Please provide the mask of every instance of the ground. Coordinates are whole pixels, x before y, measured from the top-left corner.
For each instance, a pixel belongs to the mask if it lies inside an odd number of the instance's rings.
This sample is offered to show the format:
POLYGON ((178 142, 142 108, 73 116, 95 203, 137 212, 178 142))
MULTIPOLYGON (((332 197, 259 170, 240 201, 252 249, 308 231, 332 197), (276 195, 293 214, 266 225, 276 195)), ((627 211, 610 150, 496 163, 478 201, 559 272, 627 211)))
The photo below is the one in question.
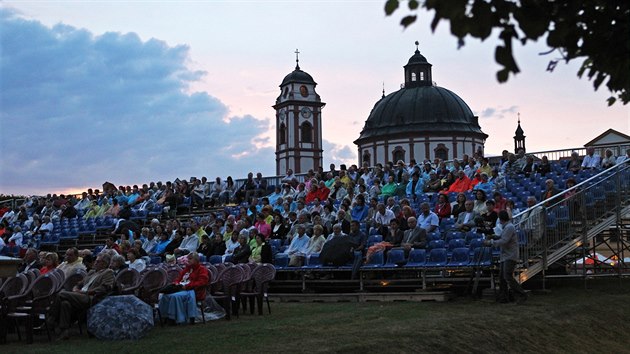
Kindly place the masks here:
POLYGON ((178 353, 182 352, 195 353, 211 352, 218 353, 338 352, 351 353, 357 352, 496 353, 593 353, 597 352, 630 353, 630 323, 627 316, 630 311, 630 279, 597 279, 588 281, 586 290, 582 281, 556 282, 546 294, 536 292, 525 304, 497 304, 489 299, 475 300, 461 296, 448 302, 344 303, 272 303, 272 315, 241 315, 239 319, 214 321, 205 325, 162 327, 157 326, 144 338, 138 341, 105 342, 77 334, 67 341, 49 343, 43 335, 36 336, 35 344, 28 346, 18 342, 15 335, 10 336, 10 345, 0 346, 1 353, 33 353, 178 353))

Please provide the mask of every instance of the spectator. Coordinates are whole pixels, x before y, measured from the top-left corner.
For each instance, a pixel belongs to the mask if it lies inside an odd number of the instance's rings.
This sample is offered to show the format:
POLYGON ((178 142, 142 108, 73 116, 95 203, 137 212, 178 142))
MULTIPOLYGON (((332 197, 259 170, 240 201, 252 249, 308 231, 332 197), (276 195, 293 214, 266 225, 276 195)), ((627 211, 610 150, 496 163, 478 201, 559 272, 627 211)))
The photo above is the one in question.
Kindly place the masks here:
POLYGON ((76 247, 72 247, 67 249, 65 253, 65 261, 61 263, 58 267, 60 269, 64 272, 65 276, 67 277, 74 273, 78 270, 86 270, 83 264, 83 260, 79 256, 79 252, 76 247))
POLYGON ((401 247, 405 250, 405 255, 407 258, 411 249, 425 248, 427 240, 427 234, 426 230, 422 228, 417 225, 417 221, 415 217, 411 217, 407 219, 408 230, 404 231, 403 238, 401 242, 401 247))
POLYGON ((586 155, 585 155, 581 165, 582 170, 591 169, 599 169, 601 166, 601 158, 600 156, 595 154, 595 149, 592 147, 588 147, 586 150, 586 155))
POLYGON ((365 198, 362 194, 357 196, 357 201, 356 205, 352 208, 351 214, 352 220, 356 220, 360 222, 364 221, 367 217, 368 215, 368 211, 369 207, 365 204, 365 198))
POLYGON ((412 179, 407 183, 406 190, 406 197, 415 200, 420 197, 423 193, 423 184, 420 180, 419 177, 419 173, 415 173, 413 174, 412 175, 412 179))
POLYGON ((58 256, 56 253, 52 252, 47 252, 44 258, 44 265, 40 270, 40 274, 45 274, 51 271, 56 268, 57 268, 58 264, 58 256))
MULTIPOLYGON (((558 189, 555 186, 555 182, 551 179, 546 179, 545 184, 546 188, 542 195, 542 200, 546 200, 550 199, 554 196, 559 193, 558 189)), ((549 202, 544 205, 549 206, 549 202)))
POLYGON ((470 200, 466 200, 465 205, 465 211, 461 212, 458 217, 456 222, 453 228, 458 231, 462 231, 464 232, 471 231, 476 225, 476 219, 479 215, 474 212, 474 201, 470 200))
POLYGON ((459 214, 465 210, 466 195, 463 193, 459 193, 456 198, 456 201, 451 204, 451 210, 452 216, 456 219, 458 218, 459 214))
MULTIPOLYGON (((174 249, 174 254, 177 256, 187 255, 188 254, 197 251, 199 243, 199 237, 193 233, 193 229, 190 226, 186 228, 186 233, 182 240, 180 245, 174 249)), ((202 240, 204 236, 208 237, 206 235, 202 235, 202 240)))
POLYGON ((28 248, 24 256, 23 261, 20 265, 18 269, 18 273, 25 273, 32 269, 37 269, 37 270, 41 269, 42 265, 39 261, 37 251, 33 248, 28 248))
POLYGON ((304 225, 301 224, 297 226, 297 234, 292 240, 289 247, 285 252, 289 257, 289 266, 302 266, 307 250, 310 239, 306 234, 304 225))
POLYGON ((69 339, 69 329, 73 319, 79 314, 84 312, 99 302, 110 293, 114 285, 114 275, 112 270, 108 268, 111 260, 109 254, 105 253, 98 255, 94 265, 94 269, 70 291, 61 291, 52 307, 50 317, 50 322, 58 325, 61 330, 60 339, 69 339))
POLYGON ((577 174, 581 169, 581 162, 580 162, 578 153, 574 151, 573 153, 572 151, 571 157, 567 165, 566 170, 571 171, 575 174, 577 174))
POLYGON ((445 194, 441 193, 438 195, 438 199, 434 210, 435 213, 439 218, 441 220, 444 218, 449 218, 451 215, 451 205, 448 201, 448 196, 445 194))
POLYGON ((603 169, 607 169, 614 166, 615 165, 617 160, 614 156, 612 150, 608 149, 606 149, 605 153, 605 157, 602 159, 601 166, 603 169))
POLYGON ((428 202, 423 202, 420 207, 421 213, 417 218, 417 222, 419 227, 424 229, 428 233, 435 231, 439 225, 439 218, 435 213, 430 210, 430 206, 428 202))
POLYGON ((447 191, 448 192, 453 192, 460 193, 468 191, 470 188, 470 184, 471 182, 469 178, 465 175, 464 171, 460 170, 459 172, 458 170, 458 178, 451 185, 447 191))
POLYGON ((162 316, 167 319, 176 323, 185 323, 189 321, 193 324, 198 312, 197 301, 201 301, 205 300, 206 294, 206 287, 209 281, 209 271, 199 263, 199 255, 195 252, 187 255, 188 264, 180 273, 171 286, 166 286, 164 294, 160 299, 159 306, 159 310, 162 316))
POLYGON ((245 233, 239 234, 238 241, 239 245, 234 249, 232 256, 232 262, 236 264, 237 263, 248 263, 250 257, 252 253, 251 247, 248 243, 248 236, 245 233))
POLYGON ((548 160, 547 156, 546 155, 542 157, 542 159, 541 163, 537 166, 536 171, 539 174, 545 178, 546 174, 551 172, 551 165, 548 160))
POLYGON ((127 268, 128 266, 126 263, 125 259, 122 255, 118 254, 111 257, 109 268, 113 271, 114 276, 118 275, 121 271, 127 268))
POLYGON ((474 211, 477 215, 481 215, 486 213, 487 209, 486 202, 487 199, 486 194, 483 190, 478 190, 475 192, 475 196, 474 211))
POLYGON ((137 250, 133 248, 127 251, 127 262, 128 266, 130 269, 134 269, 139 272, 142 272, 146 267, 145 261, 141 259, 139 254, 137 250))

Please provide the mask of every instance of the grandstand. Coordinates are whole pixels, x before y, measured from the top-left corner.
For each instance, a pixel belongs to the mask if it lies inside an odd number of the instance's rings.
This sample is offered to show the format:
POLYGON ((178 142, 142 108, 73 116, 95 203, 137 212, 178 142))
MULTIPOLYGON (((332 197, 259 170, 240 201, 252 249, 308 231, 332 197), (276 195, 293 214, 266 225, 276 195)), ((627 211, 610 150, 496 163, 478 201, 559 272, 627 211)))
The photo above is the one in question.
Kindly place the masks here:
MULTIPOLYGON (((546 155, 556 157, 551 162, 551 173, 545 176, 535 172, 528 176, 516 173, 505 173, 505 186, 496 190, 506 199, 513 201, 518 212, 513 215, 520 239, 519 281, 523 283, 541 274, 543 279, 559 276, 573 276, 620 275, 628 271, 624 252, 627 248, 630 194, 628 164, 621 163, 608 170, 585 169, 575 173, 567 170, 568 156, 577 149, 533 153, 537 158, 546 155), (540 201, 544 192, 546 179, 551 179, 562 192, 527 209, 527 198, 533 196, 540 201), (523 217, 531 214, 531 210, 537 210, 539 220, 523 217), (566 182, 571 178, 578 183, 573 187, 566 190, 566 182), (605 258, 590 262, 595 253, 603 253, 605 258)), ((361 267, 359 279, 350 279, 352 263, 337 267, 321 264, 317 253, 307 256, 303 267, 288 266, 288 258, 283 252, 288 247, 289 239, 270 239, 278 276, 271 291, 293 292, 357 290, 362 291, 425 290, 459 282, 467 285, 474 274, 475 282, 490 285, 495 275, 495 267, 498 250, 481 247, 484 235, 475 231, 459 232, 452 229, 454 218, 444 218, 436 231, 429 233, 427 248, 410 251, 408 258, 396 250, 379 252, 366 264, 361 267)), ((113 216, 84 217, 87 209, 79 209, 76 218, 55 218, 53 232, 41 238, 39 249, 58 251, 73 246, 83 249, 100 249, 115 228, 117 220, 113 216)), ((229 205, 207 209, 192 207, 192 197, 184 196, 175 207, 176 212, 165 213, 164 204, 156 204, 150 209, 132 208, 129 218, 140 226, 148 225, 150 220, 156 218, 162 222, 174 218, 184 223, 193 220, 197 221, 211 213, 239 216, 239 205, 229 205)), ((427 202, 433 211, 437 199, 434 194, 426 193, 408 200, 416 214, 420 214, 420 203, 427 202)), ((369 235, 368 246, 381 242, 383 237, 364 220, 360 230, 369 235)), ((269 194, 281 183, 282 176, 266 177, 269 194)), ((19 247, 4 247, 2 254, 19 256, 24 250, 19 247)), ((618 154, 628 148, 624 146, 611 146, 618 154)), ((19 223, 23 230, 28 230, 30 226, 28 220, 19 223)), ((212 257, 212 263, 226 261, 225 257, 212 257)), ((454 202, 458 193, 448 193, 449 202, 454 202)), ((11 206, 17 209, 22 201, 14 199, 11 206)), ((394 197, 397 203, 407 197, 402 194, 394 197)), ((472 190, 465 192, 467 199, 474 199, 472 190)), ((335 208, 340 208, 340 200, 331 201, 335 208)), ((305 175, 296 175, 298 182, 304 182, 305 175)), ((243 186, 244 180, 236 180, 237 187, 243 186)), ((157 263, 161 260, 154 257, 151 262, 157 263)), ((385 202, 381 196, 378 202, 385 202)))

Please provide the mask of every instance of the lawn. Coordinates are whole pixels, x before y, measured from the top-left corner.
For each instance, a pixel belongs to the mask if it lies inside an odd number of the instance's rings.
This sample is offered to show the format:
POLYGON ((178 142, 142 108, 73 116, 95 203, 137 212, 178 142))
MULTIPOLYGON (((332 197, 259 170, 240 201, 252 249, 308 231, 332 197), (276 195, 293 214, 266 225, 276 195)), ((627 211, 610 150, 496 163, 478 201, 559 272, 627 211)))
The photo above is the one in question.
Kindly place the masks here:
POLYGON ((68 341, 48 343, 43 335, 36 336, 34 344, 29 346, 16 342, 15 334, 9 337, 10 344, 0 347, 0 353, 106 353, 190 353, 217 352, 221 353, 334 352, 351 352, 503 353, 507 352, 528 353, 592 353, 597 352, 630 353, 630 326, 627 315, 630 311, 630 280, 591 280, 586 291, 581 283, 555 284, 549 294, 534 294, 524 305, 498 304, 489 300, 476 300, 460 297, 448 302, 342 303, 272 303, 272 315, 241 315, 239 319, 214 321, 205 325, 157 327, 146 337, 138 341, 104 342, 76 334, 68 341))

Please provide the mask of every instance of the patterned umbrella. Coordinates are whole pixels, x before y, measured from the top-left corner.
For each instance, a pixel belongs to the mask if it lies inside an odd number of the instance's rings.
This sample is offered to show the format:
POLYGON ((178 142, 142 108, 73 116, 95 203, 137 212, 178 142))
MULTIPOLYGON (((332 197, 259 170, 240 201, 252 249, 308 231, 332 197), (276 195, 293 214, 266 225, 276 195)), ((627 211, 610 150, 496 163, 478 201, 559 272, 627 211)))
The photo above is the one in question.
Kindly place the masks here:
POLYGON ((138 339, 143 337, 154 325, 153 311, 151 307, 133 295, 123 295, 121 296, 110 296, 91 308, 88 313, 88 330, 98 338, 107 340, 138 339))

